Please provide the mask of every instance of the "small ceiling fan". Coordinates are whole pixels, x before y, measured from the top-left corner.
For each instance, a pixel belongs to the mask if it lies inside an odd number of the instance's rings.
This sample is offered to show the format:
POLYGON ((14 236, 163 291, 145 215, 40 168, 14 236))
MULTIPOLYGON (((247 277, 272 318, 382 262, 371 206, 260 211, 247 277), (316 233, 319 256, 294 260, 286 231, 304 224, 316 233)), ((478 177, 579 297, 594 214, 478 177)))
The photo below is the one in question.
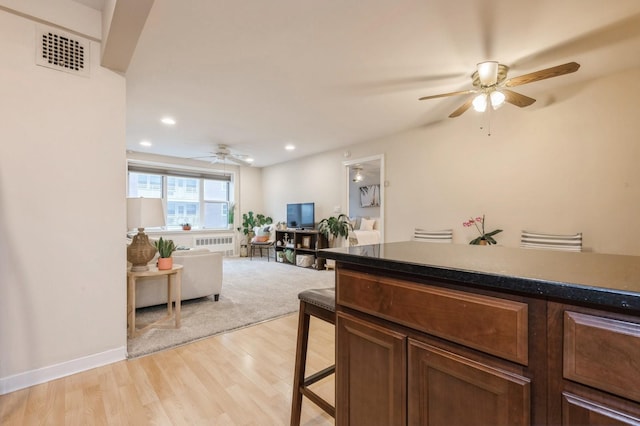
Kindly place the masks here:
POLYGON ((248 155, 233 153, 228 146, 223 144, 219 144, 216 151, 211 153, 210 155, 197 157, 190 157, 193 159, 204 159, 211 158, 213 163, 224 163, 224 165, 228 161, 237 165, 250 167, 252 165, 252 161, 248 155))
POLYGON ((422 97, 418 100, 424 100, 452 96, 474 94, 475 96, 469 97, 465 103, 449 115, 450 118, 458 117, 466 111, 473 105, 475 111, 484 112, 489 104, 495 110, 505 102, 521 107, 525 107, 535 103, 534 99, 508 89, 510 87, 514 87, 550 78, 572 73, 578 70, 580 66, 577 62, 571 62, 512 78, 506 79, 509 68, 495 61, 486 61, 478 64, 477 69, 471 76, 474 89, 422 97))

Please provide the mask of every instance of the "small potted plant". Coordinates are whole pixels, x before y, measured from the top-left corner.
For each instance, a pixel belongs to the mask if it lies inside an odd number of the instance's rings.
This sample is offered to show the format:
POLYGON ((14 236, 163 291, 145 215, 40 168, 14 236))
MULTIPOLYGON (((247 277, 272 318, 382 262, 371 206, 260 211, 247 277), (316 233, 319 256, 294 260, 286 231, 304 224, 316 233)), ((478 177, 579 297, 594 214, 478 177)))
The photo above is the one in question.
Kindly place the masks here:
POLYGON ((159 256, 158 263, 158 270, 167 270, 172 269, 173 265, 173 259, 171 256, 175 248, 175 243, 171 240, 164 240, 161 236, 159 240, 154 242, 154 244, 158 251, 159 256))
POLYGON ((468 243, 471 245, 494 245, 498 242, 492 237, 495 235, 503 231, 501 229, 497 229, 493 231, 489 232, 485 232, 485 216, 483 215, 482 217, 470 218, 470 220, 463 223, 463 226, 468 227, 475 226, 481 236, 475 238, 468 243), (482 226, 478 226, 479 223, 482 226))
POLYGON ((228 227, 229 229, 233 229, 234 222, 235 216, 235 203, 230 203, 228 207, 228 227))
POLYGON ((191 230, 191 226, 188 222, 186 223, 181 224, 183 230, 187 231, 191 230))

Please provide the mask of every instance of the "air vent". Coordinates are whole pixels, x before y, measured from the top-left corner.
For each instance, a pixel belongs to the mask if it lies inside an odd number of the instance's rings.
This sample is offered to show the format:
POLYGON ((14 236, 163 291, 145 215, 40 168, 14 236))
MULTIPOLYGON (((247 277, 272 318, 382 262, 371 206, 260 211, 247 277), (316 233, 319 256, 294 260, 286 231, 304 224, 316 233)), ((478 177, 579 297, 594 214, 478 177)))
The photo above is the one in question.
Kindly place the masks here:
POLYGON ((37 30, 37 43, 36 64, 53 69, 87 77, 89 76, 89 57, 90 45, 89 41, 76 36, 65 33, 53 28, 39 27, 37 30))

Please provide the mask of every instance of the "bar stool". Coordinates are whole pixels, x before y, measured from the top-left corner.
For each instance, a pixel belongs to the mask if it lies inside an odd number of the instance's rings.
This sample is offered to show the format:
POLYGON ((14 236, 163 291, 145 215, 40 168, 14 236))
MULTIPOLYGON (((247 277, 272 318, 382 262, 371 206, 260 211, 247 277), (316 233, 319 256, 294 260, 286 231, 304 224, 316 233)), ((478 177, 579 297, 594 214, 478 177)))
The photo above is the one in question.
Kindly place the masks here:
POLYGON ((307 387, 327 377, 335 372, 335 364, 307 377, 305 375, 310 319, 310 315, 335 325, 336 318, 335 309, 335 288, 330 288, 307 290, 299 293, 300 304, 294 377, 291 418, 291 426, 298 426, 300 422, 303 395, 335 419, 335 407, 307 387))

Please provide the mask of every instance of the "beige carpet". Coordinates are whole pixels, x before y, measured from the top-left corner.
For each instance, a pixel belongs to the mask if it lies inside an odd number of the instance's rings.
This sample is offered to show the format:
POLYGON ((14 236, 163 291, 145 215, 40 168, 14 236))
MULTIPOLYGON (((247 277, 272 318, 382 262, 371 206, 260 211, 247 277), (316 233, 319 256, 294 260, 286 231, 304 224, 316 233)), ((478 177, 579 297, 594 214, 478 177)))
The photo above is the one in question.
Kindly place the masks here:
MULTIPOLYGON (((182 325, 180 329, 169 328, 173 322, 167 321, 167 328, 151 328, 132 339, 128 339, 128 357, 133 358, 176 346, 206 337, 278 317, 297 311, 299 306, 297 295, 302 289, 334 287, 334 271, 319 271, 271 261, 267 263, 266 258, 255 258, 225 257, 223 263, 223 284, 219 302, 214 302, 212 298, 202 298, 182 303, 182 325)), ((136 324, 140 327, 166 315, 166 306, 137 309, 136 324)))

